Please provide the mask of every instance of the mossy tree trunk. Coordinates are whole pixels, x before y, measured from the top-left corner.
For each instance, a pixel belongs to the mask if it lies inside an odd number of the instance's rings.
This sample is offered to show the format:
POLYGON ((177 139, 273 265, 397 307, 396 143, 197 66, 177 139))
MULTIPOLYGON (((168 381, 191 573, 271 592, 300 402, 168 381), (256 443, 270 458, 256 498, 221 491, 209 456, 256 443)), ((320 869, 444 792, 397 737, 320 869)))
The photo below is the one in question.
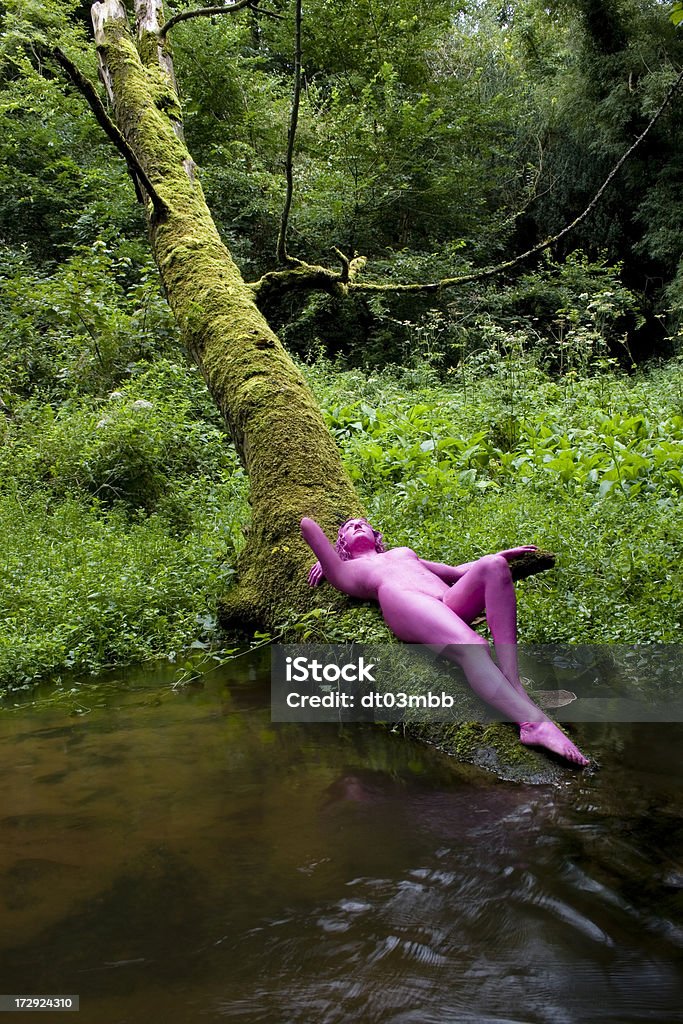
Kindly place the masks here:
POLYGON ((257 308, 253 290, 246 285, 216 229, 183 138, 181 114, 167 42, 162 32, 163 17, 160 0, 136 1, 137 24, 134 34, 120 0, 103 0, 93 5, 92 14, 102 71, 119 128, 158 196, 154 205, 137 184, 147 204, 150 239, 165 291, 187 347, 201 369, 249 477, 252 518, 240 566, 239 583, 226 605, 235 620, 270 625, 288 611, 310 605, 305 570, 312 556, 298 534, 301 516, 313 516, 328 528, 361 510, 359 500, 342 465, 338 449, 303 378, 257 308))

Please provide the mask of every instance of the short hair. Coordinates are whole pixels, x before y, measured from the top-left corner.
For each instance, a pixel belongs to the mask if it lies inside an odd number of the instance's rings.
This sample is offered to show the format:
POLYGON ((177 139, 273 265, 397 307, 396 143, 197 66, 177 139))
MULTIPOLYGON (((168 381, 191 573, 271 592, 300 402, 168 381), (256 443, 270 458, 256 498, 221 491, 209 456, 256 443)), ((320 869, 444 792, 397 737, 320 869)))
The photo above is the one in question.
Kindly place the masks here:
POLYGON ((346 561, 350 559, 350 553, 346 544, 345 538, 343 536, 343 532, 348 523, 357 519, 361 522, 366 523, 372 530, 375 541, 375 552, 380 553, 385 552, 386 548, 384 544, 382 533, 374 528, 367 520, 361 517, 349 517, 339 528, 335 549, 342 561, 346 561))

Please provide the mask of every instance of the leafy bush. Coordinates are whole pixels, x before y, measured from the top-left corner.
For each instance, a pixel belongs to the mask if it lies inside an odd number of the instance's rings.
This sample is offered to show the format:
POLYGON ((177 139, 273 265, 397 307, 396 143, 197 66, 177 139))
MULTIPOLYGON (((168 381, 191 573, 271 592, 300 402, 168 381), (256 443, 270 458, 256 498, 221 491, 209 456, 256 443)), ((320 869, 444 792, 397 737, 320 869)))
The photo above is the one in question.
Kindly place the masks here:
POLYGON ((0 330, 3 340, 0 362, 0 396, 12 408, 16 400, 38 394, 44 401, 59 402, 72 395, 97 394, 122 382, 139 360, 178 351, 178 340, 171 313, 160 291, 157 271, 148 253, 139 245, 124 242, 112 247, 101 240, 81 249, 51 274, 34 268, 25 249, 0 249, 0 330))
POLYGON ((220 427, 202 381, 191 367, 160 359, 157 365, 137 364, 128 383, 100 403, 91 398, 70 397, 56 410, 33 401, 17 405, 14 415, 0 420, 0 520, 0 686, 16 686, 64 669, 94 671, 109 664, 167 656, 204 643, 215 634, 215 603, 230 577, 236 549, 242 542, 241 527, 247 517, 245 477, 220 427))
MULTIPOLYGON (((343 302, 328 296, 308 296, 277 313, 285 318, 280 333, 291 349, 311 361, 322 355, 343 359, 346 366, 380 367, 395 363, 415 368, 433 367, 442 373, 473 357, 516 360, 522 352, 536 355, 545 369, 557 375, 574 371, 584 376, 619 364, 633 369, 631 341, 645 322, 642 299, 623 284, 621 264, 609 264, 605 256, 591 259, 579 250, 560 262, 547 255, 538 268, 502 284, 499 277, 493 285, 474 283, 460 287, 455 300, 448 294, 356 295, 343 302)), ((393 254, 390 262, 372 264, 373 270, 383 270, 383 280, 430 281, 475 269, 465 262, 453 245, 443 255, 393 254)))
POLYGON ((0 452, 0 474, 23 489, 45 485, 56 495, 89 495, 108 506, 120 502, 130 509, 142 508, 152 512, 163 500, 166 513, 181 519, 185 488, 200 476, 207 486, 234 478, 241 487, 242 473, 234 451, 219 425, 196 369, 162 360, 152 366, 141 364, 131 380, 102 402, 74 399, 64 402, 55 414, 50 405, 24 407, 22 417, 5 425, 5 442, 0 452))

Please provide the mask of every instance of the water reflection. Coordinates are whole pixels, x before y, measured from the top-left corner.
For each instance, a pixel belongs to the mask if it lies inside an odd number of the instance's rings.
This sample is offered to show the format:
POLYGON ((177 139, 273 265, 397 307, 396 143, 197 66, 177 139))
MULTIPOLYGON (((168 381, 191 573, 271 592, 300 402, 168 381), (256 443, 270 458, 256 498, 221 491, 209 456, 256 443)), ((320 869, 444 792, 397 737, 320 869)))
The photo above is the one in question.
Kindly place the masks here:
POLYGON ((680 965, 683 959, 681 726, 585 726, 581 741, 604 762, 601 773, 570 775, 564 789, 497 785, 475 771, 460 772, 443 756, 370 727, 270 725, 266 676, 238 662, 197 689, 178 692, 150 674, 78 695, 79 707, 5 711, 0 718, 0 991, 80 993, 82 1022, 230 1020, 311 1024, 447 1022, 683 1022, 680 965))

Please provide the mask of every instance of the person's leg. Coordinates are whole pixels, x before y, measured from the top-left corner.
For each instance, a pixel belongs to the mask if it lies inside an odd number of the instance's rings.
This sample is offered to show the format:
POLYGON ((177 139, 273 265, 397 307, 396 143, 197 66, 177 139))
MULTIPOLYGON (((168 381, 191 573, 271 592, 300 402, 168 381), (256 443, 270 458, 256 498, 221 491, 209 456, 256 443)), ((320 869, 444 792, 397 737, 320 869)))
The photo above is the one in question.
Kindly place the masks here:
POLYGON ((466 642, 460 641, 445 647, 441 653, 450 660, 460 665, 470 686, 480 698, 502 713, 505 718, 518 724, 524 721, 541 723, 549 720, 543 711, 534 703, 521 685, 519 689, 513 686, 503 672, 492 660, 488 643, 475 633, 476 640, 470 639, 466 642))
POLYGON ((485 609, 499 667, 505 677, 520 694, 527 694, 520 680, 517 653, 517 618, 515 590, 508 562, 502 555, 488 555, 475 562, 465 575, 452 586, 444 598, 444 603, 457 615, 466 622, 470 622, 485 609))
POLYGON ((380 606, 388 626, 397 637, 406 642, 440 648, 447 657, 461 666, 469 684, 477 695, 499 711, 508 719, 520 725, 520 738, 523 743, 543 746, 579 764, 589 763, 574 745, 531 699, 523 688, 517 690, 491 658, 488 643, 477 634, 441 600, 422 594, 397 588, 381 587, 380 592, 380 606))
POLYGON ((526 745, 543 747, 581 766, 589 765, 589 761, 561 730, 531 699, 520 683, 520 689, 515 688, 491 660, 488 645, 481 637, 478 644, 456 644, 443 649, 443 654, 460 665, 472 689, 484 700, 520 726, 520 741, 526 745))

